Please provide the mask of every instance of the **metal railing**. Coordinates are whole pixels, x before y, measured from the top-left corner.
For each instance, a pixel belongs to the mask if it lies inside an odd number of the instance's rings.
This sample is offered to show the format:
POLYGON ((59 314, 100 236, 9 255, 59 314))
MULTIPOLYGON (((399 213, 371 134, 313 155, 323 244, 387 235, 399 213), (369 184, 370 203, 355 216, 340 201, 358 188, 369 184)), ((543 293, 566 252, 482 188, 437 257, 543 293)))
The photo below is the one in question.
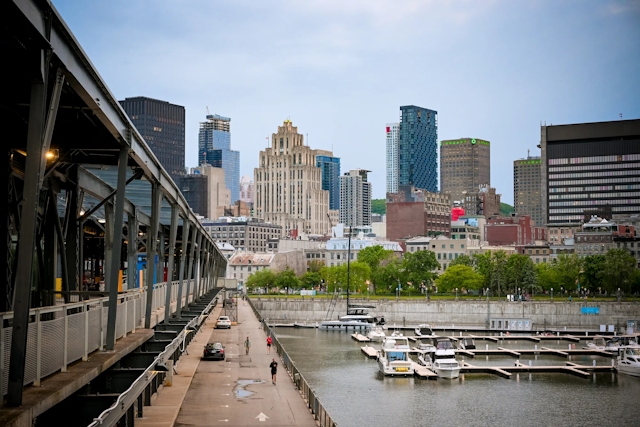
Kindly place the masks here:
POLYGON ((279 341, 277 337, 271 330, 268 324, 262 317, 249 298, 247 298, 252 309, 256 316, 260 320, 267 335, 272 337, 272 347, 281 358, 282 364, 296 386, 308 407, 314 418, 318 422, 320 427, 337 427, 337 423, 335 423, 317 397, 315 392, 311 387, 279 341))
MULTIPOLYGON (((67 304, 31 309, 28 333, 24 381, 24 385, 32 384, 36 386, 40 385, 42 378, 59 371, 66 372, 68 365, 78 360, 88 360, 88 354, 105 347, 109 297, 103 297, 67 304)), ((118 339, 141 327, 146 306, 146 288, 137 288, 118 295, 115 338, 118 339)), ((2 312, 0 316, 0 389, 2 396, 7 395, 12 335, 13 312, 2 312)), ((152 305, 153 316, 151 320, 152 327, 164 320, 164 310, 156 310, 164 306, 168 283, 163 282, 154 285, 152 305)), ((170 287, 172 306, 171 313, 175 312, 174 304, 177 300, 178 286, 179 281, 172 281, 170 287)), ((199 296, 190 292, 189 301, 199 296)), ((183 308, 187 299, 183 294, 183 308)))

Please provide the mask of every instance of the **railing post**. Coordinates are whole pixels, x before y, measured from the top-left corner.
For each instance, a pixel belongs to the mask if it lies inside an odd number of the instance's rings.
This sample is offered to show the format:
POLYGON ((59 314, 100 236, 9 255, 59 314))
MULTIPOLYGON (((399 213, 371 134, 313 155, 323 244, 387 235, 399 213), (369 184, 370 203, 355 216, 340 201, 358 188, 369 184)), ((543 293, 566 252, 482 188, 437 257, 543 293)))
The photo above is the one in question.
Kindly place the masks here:
POLYGON ((84 302, 84 314, 85 312, 84 321, 84 348, 82 360, 84 361, 88 361, 89 345, 89 338, 90 334, 89 327, 90 324, 89 319, 89 302, 84 302))
POLYGON ((133 302, 133 307, 132 312, 133 310, 133 326, 132 333, 134 333, 136 329, 136 313, 137 295, 134 295, 133 302))
POLYGON ((67 306, 63 306, 64 324, 64 328, 63 351, 63 364, 61 368, 61 372, 67 372, 68 349, 68 313, 66 307, 67 306))
POLYGON ((36 318, 36 329, 37 333, 36 340, 36 376, 33 385, 37 387, 41 386, 41 358, 42 354, 41 325, 41 317, 40 310, 35 310, 36 318))
POLYGON ((100 317, 99 322, 100 342, 100 350, 102 350, 104 346, 104 337, 103 324, 104 312, 103 314, 104 308, 104 302, 101 298, 100 303, 100 317))
POLYGON ((123 337, 126 337, 128 332, 127 320, 128 314, 128 306, 129 300, 128 302, 128 297, 125 295, 123 298, 123 303, 124 307, 123 312, 124 310, 124 332, 123 337))

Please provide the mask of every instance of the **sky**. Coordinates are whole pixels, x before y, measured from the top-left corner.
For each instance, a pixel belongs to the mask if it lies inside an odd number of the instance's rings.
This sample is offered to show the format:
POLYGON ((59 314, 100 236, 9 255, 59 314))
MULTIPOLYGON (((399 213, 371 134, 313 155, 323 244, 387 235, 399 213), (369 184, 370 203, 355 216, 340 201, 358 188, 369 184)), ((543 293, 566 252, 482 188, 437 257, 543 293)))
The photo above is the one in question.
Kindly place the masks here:
POLYGON ((208 113, 231 117, 231 148, 240 151, 240 174, 252 176, 261 150, 267 147, 267 138, 289 118, 311 148, 333 150, 334 156, 340 157, 342 174, 356 168, 370 170, 374 198, 385 198, 385 124, 399 121, 400 105, 416 105, 438 111, 438 140, 472 137, 491 141, 491 184, 502 196, 502 202, 513 203, 513 160, 539 154, 540 126, 640 118, 640 1, 570 0, 507 1, 354 0, 254 1, 154 0, 53 0, 53 3, 116 98, 147 96, 186 107, 186 167, 197 166, 198 125, 208 113))

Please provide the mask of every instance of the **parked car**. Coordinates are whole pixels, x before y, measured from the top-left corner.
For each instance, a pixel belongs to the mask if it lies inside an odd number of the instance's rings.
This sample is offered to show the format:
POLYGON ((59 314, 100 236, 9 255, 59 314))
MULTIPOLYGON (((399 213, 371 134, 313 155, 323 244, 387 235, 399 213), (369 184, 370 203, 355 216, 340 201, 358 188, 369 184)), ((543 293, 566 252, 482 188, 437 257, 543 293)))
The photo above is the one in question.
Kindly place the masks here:
POLYGON ((216 342, 218 343, 208 343, 204 348, 203 359, 225 360, 225 354, 224 347, 222 343, 216 342))
POLYGON ((217 321, 215 327, 216 328, 230 328, 231 326, 231 322, 228 316, 220 316, 217 321))

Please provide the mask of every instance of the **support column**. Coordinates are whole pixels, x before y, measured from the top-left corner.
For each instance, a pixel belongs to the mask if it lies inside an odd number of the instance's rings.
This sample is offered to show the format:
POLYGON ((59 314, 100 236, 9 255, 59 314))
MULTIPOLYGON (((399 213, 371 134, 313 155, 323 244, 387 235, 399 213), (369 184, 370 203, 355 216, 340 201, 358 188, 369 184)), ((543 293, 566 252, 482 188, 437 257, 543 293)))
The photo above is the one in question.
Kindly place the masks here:
POLYGON ((171 221, 169 233, 168 263, 167 268, 167 289, 165 301, 165 310, 164 323, 168 325, 171 315, 171 302, 172 284, 174 271, 175 253, 176 240, 177 234, 179 211, 178 205, 172 202, 171 207, 171 221))
MULTIPOLYGON (((42 263, 43 269, 40 274, 36 289, 37 294, 32 302, 34 307, 42 307, 54 305, 55 297, 54 293, 57 273, 58 257, 57 245, 59 239, 55 232, 54 222, 57 217, 55 198, 55 195, 50 190, 47 200, 46 216, 44 218, 44 223, 42 227, 42 231, 44 246, 42 253, 43 260, 42 263)), ((37 245, 41 245, 38 241, 37 245)))
POLYGON ((189 230, 190 224, 186 214, 183 220, 182 238, 181 245, 181 251, 179 272, 178 287, 177 301, 176 310, 176 316, 179 320, 181 315, 183 280, 184 278, 186 254, 188 246, 189 230))
POLYGON ((128 240, 127 253, 128 257, 127 274, 127 288, 130 289, 142 286, 138 282, 138 262, 137 258, 138 254, 138 230, 137 211, 137 207, 133 213, 128 214, 127 224, 128 234, 128 240))
POLYGON ((114 206, 110 203, 106 203, 104 206, 105 221, 104 226, 104 258, 102 274, 102 279, 104 282, 104 291, 109 292, 110 290, 110 281, 106 280, 108 275, 111 270, 112 259, 114 243, 114 206))
POLYGON ((186 293, 185 308, 189 306, 189 296, 191 289, 191 282, 194 275, 194 268, 193 270, 195 256, 196 246, 197 248, 200 236, 199 230, 194 226, 192 235, 191 244, 191 248, 189 258, 189 263, 187 273, 187 286, 186 293))
POLYGON ((147 291, 147 297, 145 315, 145 329, 151 329, 151 319, 153 299, 153 292, 155 264, 155 255, 157 252, 157 241, 159 224, 160 210, 162 198, 162 191, 160 190, 159 183, 155 182, 152 185, 152 196, 151 229, 147 236, 147 291))
POLYGON ((115 348, 116 332, 116 321, 118 289, 118 273, 121 262, 122 246, 122 236, 127 167, 128 159, 128 147, 121 147, 118 163, 118 171, 117 192, 115 196, 115 214, 112 223, 108 222, 111 226, 113 230, 113 241, 110 261, 107 265, 108 269, 105 284, 109 290, 108 314, 106 348, 107 351, 111 351, 115 348))
POLYGON ((165 234, 164 227, 160 225, 159 229, 158 242, 156 254, 158 259, 156 269, 157 282, 159 283, 164 282, 164 276, 165 254, 165 234))
POLYGON ((77 165, 73 165, 66 174, 73 183, 73 187, 67 190, 65 218, 64 224, 65 246, 68 274, 70 282, 68 286, 68 290, 82 290, 83 278, 83 272, 82 261, 79 255, 79 243, 78 239, 79 233, 78 213, 79 207, 78 188, 76 183, 78 182, 77 165))
POLYGON ((38 74, 31 87, 27 141, 27 153, 23 191, 22 210, 18 247, 16 255, 20 261, 17 265, 14 287, 14 314, 11 346, 7 403, 11 406, 20 406, 22 401, 29 317, 31 285, 33 280, 33 258, 35 246, 36 225, 39 197, 46 161, 45 155, 49 148, 54 127, 64 78, 59 69, 56 73, 56 80, 52 91, 48 114, 45 123, 46 97, 45 77, 49 65, 45 58, 45 52, 40 50, 38 61, 38 74))

